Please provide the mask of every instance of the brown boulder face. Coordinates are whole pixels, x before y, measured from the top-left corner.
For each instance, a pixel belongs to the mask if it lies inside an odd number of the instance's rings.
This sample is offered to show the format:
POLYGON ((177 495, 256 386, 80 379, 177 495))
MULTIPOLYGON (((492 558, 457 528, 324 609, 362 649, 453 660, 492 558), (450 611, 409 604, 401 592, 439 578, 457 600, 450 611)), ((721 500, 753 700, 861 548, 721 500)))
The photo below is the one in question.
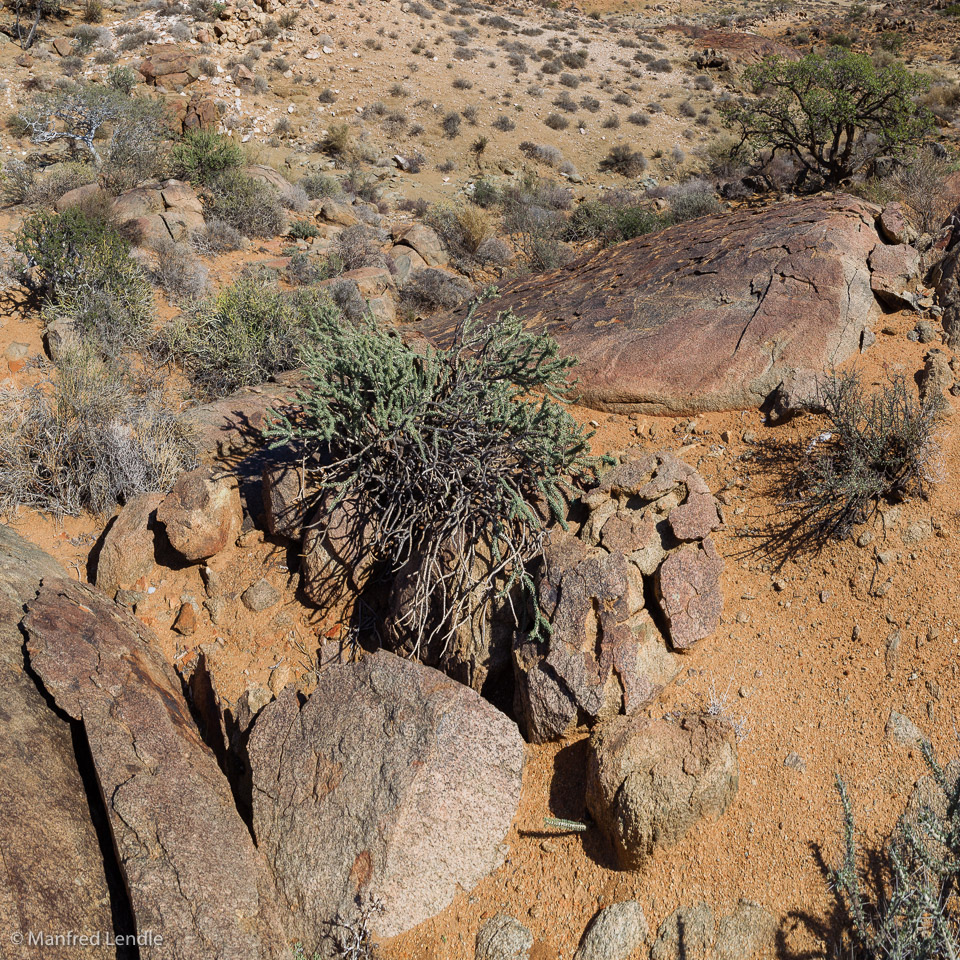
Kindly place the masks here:
MULTIPOLYGON (((574 372, 581 401, 589 406, 609 411, 672 414, 756 407, 795 368, 821 369, 840 362, 857 351, 862 333, 880 314, 873 294, 867 260, 879 240, 874 220, 878 209, 846 195, 781 203, 759 210, 738 210, 701 218, 583 257, 560 269, 503 284, 501 297, 481 306, 476 314, 482 321, 510 308, 533 330, 552 333, 564 353, 580 360, 574 372)), ((446 343, 465 308, 425 321, 420 327, 433 342, 446 343)))
POLYGON ((899 202, 892 202, 885 206, 877 220, 879 230, 884 240, 892 244, 911 244, 917 239, 917 231, 910 225, 902 206, 899 202))
POLYGON ((399 227, 393 231, 392 236, 395 243, 405 245, 414 251, 431 267, 441 266, 447 263, 449 258, 446 250, 439 237, 433 229, 421 223, 415 223, 399 227))
POLYGON ((61 213, 68 209, 79 205, 97 196, 103 192, 98 183, 88 183, 75 188, 64 193, 55 203, 54 208, 57 213, 61 213))
POLYGON ((143 590, 146 585, 145 581, 155 570, 154 535, 150 525, 163 498, 162 494, 146 493, 131 499, 121 510, 106 531, 97 561, 95 581, 98 588, 111 597, 119 590, 143 590))
POLYGON ((289 181, 278 172, 269 166, 260 164, 253 164, 244 167, 244 173, 249 177, 267 184, 273 187, 282 194, 292 189, 289 181))
POLYGON ((242 510, 237 480, 234 476, 216 474, 210 468, 201 467, 180 476, 157 510, 157 519, 164 524, 170 544, 187 560, 196 561, 212 557, 234 542, 239 534, 242 521, 242 510))
POLYGON ((553 632, 541 640, 523 640, 514 653, 517 675, 517 714, 523 718, 527 738, 535 743, 562 737, 584 717, 593 720, 633 712, 653 700, 679 669, 644 604, 643 576, 622 552, 609 553, 567 536, 547 549, 544 574, 538 580, 538 600, 553 632))
POLYGON ((140 218, 162 213, 165 208, 161 191, 158 185, 147 187, 137 187, 126 191, 115 199, 112 206, 112 213, 117 220, 122 223, 140 218))
MULTIPOLYGON (((1 956, 10 960, 33 960, 42 953, 38 947, 15 943, 14 935, 28 936, 31 931, 135 931, 115 927, 111 912, 111 896, 91 809, 78 766, 70 723, 54 712, 26 668, 20 624, 24 604, 36 596, 42 579, 67 577, 65 570, 52 558, 4 525, 0 525, 0 684, 4 693, 0 705, 0 902, 1 956)), ((84 960, 102 960, 103 946, 71 947, 68 955, 84 960)), ((54 950, 43 955, 60 956, 54 950)))
POLYGON ((85 585, 66 580, 48 580, 30 606, 23 622, 32 666, 59 708, 83 724, 101 793, 105 798, 112 836, 138 927, 164 939, 161 945, 141 947, 141 957, 168 960, 207 958, 290 958, 279 920, 269 874, 236 808, 230 786, 198 732, 174 671, 156 651, 158 640, 132 616, 85 585))
POLYGON ((183 51, 173 43, 156 46, 151 52, 151 56, 140 64, 139 71, 147 83, 166 86, 182 86, 194 81, 201 75, 198 58, 183 51))
POLYGON ((723 601, 720 584, 723 562, 709 536, 698 545, 686 544, 664 561, 657 575, 657 593, 669 625, 671 643, 677 648, 685 649, 714 632, 719 624, 723 601))
POLYGON ((451 902, 458 888, 468 890, 504 861, 503 841, 519 803, 524 747, 514 723, 472 691, 423 665, 381 651, 356 664, 330 666, 320 673, 317 689, 302 705, 293 686, 260 712, 247 744, 253 784, 253 826, 258 848, 266 854, 289 912, 288 935, 302 942, 307 956, 329 949, 330 921, 355 918, 357 895, 381 897, 385 909, 371 920, 376 935, 392 937, 435 915, 451 902))
POLYGON ((600 828, 613 843, 622 869, 638 869, 659 849, 677 844, 702 817, 719 818, 733 800, 739 786, 736 741, 730 724, 718 718, 690 715, 674 721, 618 717, 602 724, 591 736, 586 788, 586 805, 600 828))
POLYGON ((878 244, 867 259, 871 272, 871 287, 878 299, 891 309, 899 309, 912 306, 914 300, 913 295, 907 288, 920 271, 920 255, 915 249, 907 244, 887 245, 878 244))

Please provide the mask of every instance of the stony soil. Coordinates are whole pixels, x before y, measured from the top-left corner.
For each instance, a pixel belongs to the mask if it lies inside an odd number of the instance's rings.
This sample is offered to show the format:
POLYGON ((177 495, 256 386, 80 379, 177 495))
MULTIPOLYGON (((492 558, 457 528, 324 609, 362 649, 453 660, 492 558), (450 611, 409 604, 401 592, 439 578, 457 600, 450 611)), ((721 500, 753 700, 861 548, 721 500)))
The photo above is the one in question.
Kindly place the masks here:
MULTIPOLYGON (((574 407, 577 419, 595 424, 594 451, 668 448, 696 466, 715 490, 724 489, 726 528, 715 537, 726 559, 724 619, 717 633, 684 655, 684 673, 651 709, 657 716, 685 706, 716 707, 743 724, 739 796, 718 824, 703 824, 639 873, 616 871, 611 850, 597 834, 563 835, 544 829, 544 816, 583 817, 584 733, 561 743, 527 747, 524 789, 506 864, 434 919, 382 946, 387 960, 456 960, 473 957, 475 933, 484 919, 506 910, 534 932, 536 960, 571 958, 588 920, 604 905, 634 897, 642 903, 652 929, 680 904, 703 900, 722 910, 745 896, 769 907, 781 921, 782 957, 825 956, 832 906, 821 869, 839 850, 840 822, 833 777, 839 772, 849 783, 866 843, 877 843, 892 826, 924 766, 919 750, 892 744, 884 731, 891 708, 915 720, 943 756, 955 756, 960 628, 955 550, 960 527, 960 497, 952 480, 960 455, 960 439, 949 421, 941 439, 948 475, 922 499, 886 510, 863 547, 849 540, 777 567, 751 550, 777 504, 754 457, 758 441, 813 437, 823 426, 815 416, 767 427, 758 412, 708 414, 694 421, 609 415, 574 407), (889 639, 899 631, 900 644, 893 656, 889 639)), ((259 95, 228 82, 228 60, 245 52, 223 46, 197 52, 222 62, 224 73, 189 87, 224 99, 237 137, 292 179, 324 164, 319 155, 301 151, 331 122, 348 116, 388 165, 377 168, 388 200, 453 197, 474 171, 464 149, 480 132, 492 138, 483 163, 494 172, 521 168, 520 140, 556 145, 588 181, 577 192, 601 186, 596 163, 613 142, 631 142, 650 156, 678 145, 688 154, 717 135, 714 116, 701 127, 679 114, 679 104, 690 99, 697 113, 712 105, 727 83, 721 74, 713 91, 694 91, 695 70, 630 77, 632 49, 617 47, 626 25, 657 36, 676 65, 689 56, 698 39, 667 27, 679 17, 709 26, 744 15, 737 28, 778 38, 843 10, 825 3, 778 11, 761 4, 587 2, 581 11, 550 12, 526 3, 503 14, 532 27, 556 21, 571 50, 589 42, 589 76, 571 95, 601 99, 599 112, 578 111, 586 130, 550 131, 542 121, 562 87, 552 78, 510 74, 494 30, 482 28, 471 44, 486 50, 473 61, 457 62, 449 32, 459 27, 374 0, 368 3, 314 5, 260 59, 286 55, 290 72, 258 67, 271 89, 259 95), (359 111, 378 100, 426 129, 418 144, 431 160, 423 175, 394 173, 388 157, 411 146, 411 139, 359 111), (480 122, 451 142, 439 132, 444 112, 477 103, 480 122), (655 100, 667 107, 642 128, 627 123, 627 114, 655 100), (307 60, 322 31, 335 39, 331 53, 307 60), (489 126, 501 114, 514 119, 516 130, 500 133, 489 126), (332 107, 317 102, 326 86, 340 91, 332 107), (620 129, 605 131, 599 122, 613 112, 621 118, 620 129), (291 119, 292 133, 272 133, 282 115, 291 119), (392 83, 403 83, 410 96, 390 97, 392 83), (418 39, 437 57, 410 53, 418 39), (451 81, 467 77, 474 88, 457 91, 451 81), (545 87, 539 100, 526 91, 533 82, 545 87), (443 173, 434 167, 453 159, 458 169, 443 173), (634 106, 611 102, 623 90, 634 106)), ((160 639, 162 653, 175 665, 199 649, 209 652, 222 696, 231 701, 252 683, 277 691, 291 679, 310 687, 316 649, 333 626, 296 599, 297 556, 253 530, 211 562, 237 594, 263 576, 282 592, 281 602, 258 615, 240 607, 218 627, 203 617, 192 636, 171 628, 181 604, 204 596, 199 566, 163 571, 139 613, 160 639)), ((11 524, 86 581, 90 551, 109 517, 50 519, 24 510, 11 524)), ((36 308, 13 283, 0 288, 0 357, 13 342, 27 343, 32 361, 3 371, 16 385, 37 381, 42 350, 36 308)), ((898 368, 912 378, 927 348, 906 340, 916 318, 905 313, 889 316, 875 346, 858 362, 869 383, 898 368)), ((17 45, 0 43, 0 98, 14 110, 30 77, 59 75, 55 52, 21 67, 17 45)), ((936 37, 925 29, 907 36, 918 64, 956 74, 947 62, 955 32, 950 22, 936 37)), ((210 262, 213 282, 228 281, 241 263, 277 260, 286 244, 276 239, 210 262)), ((108 14, 109 27, 132 18, 155 22, 161 35, 183 17, 127 10, 108 14)), ((3 132, 0 156, 19 156, 27 146, 3 132)), ((8 240, 20 214, 2 211, 0 233, 8 240)), ((660 179, 675 173, 669 162, 650 166, 660 179)), ((540 48, 550 34, 518 38, 540 48)), ((145 51, 137 50, 118 61, 137 63, 145 51)))

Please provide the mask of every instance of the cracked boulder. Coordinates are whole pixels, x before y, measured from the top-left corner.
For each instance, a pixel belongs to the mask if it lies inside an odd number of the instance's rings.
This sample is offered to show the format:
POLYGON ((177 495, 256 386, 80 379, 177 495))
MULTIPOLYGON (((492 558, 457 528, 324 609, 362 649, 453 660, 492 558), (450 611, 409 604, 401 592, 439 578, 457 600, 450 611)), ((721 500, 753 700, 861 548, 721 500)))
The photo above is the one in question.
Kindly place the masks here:
POLYGON ((22 942, 33 931, 115 931, 126 935, 134 931, 120 904, 119 883, 112 890, 75 747, 77 733, 71 721, 55 711, 28 671, 20 626, 24 604, 36 597, 42 579, 68 576, 56 560, 0 523, 0 681, 4 693, 0 705, 0 932, 0 955, 7 960, 32 960, 40 956, 68 956, 83 960, 99 960, 104 956, 103 947, 79 945, 62 951, 46 951, 22 942))
POLYGON ((90 587, 66 579, 46 578, 23 620, 31 666, 56 706, 80 725, 89 747, 100 795, 104 799, 110 832, 138 930, 151 931, 158 942, 140 948, 143 960, 236 960, 289 960, 291 955, 276 904, 271 875, 236 807, 231 788, 210 749, 203 743, 174 671, 158 651, 159 642, 141 622, 90 587))
POLYGON ((289 919, 289 936, 303 944, 306 956, 330 956, 335 921, 349 923, 357 919, 358 904, 377 898, 384 908, 371 916, 371 928, 378 936, 393 937, 442 911, 461 888, 467 891, 504 861, 504 840, 519 803, 524 746, 514 723, 469 688, 428 667, 381 651, 356 663, 330 666, 320 672, 317 687, 306 700, 291 686, 258 714, 247 746, 252 780, 253 827, 257 844, 270 863, 289 919))
POLYGON ((686 649, 716 629, 723 603, 719 577, 723 566, 709 535, 721 525, 716 502, 702 477, 693 468, 669 454, 649 454, 635 460, 626 460, 604 474, 600 483, 581 498, 587 515, 577 535, 563 533, 550 544, 536 582, 539 604, 550 625, 550 632, 520 640, 515 649, 515 709, 531 742, 542 742, 567 735, 581 722, 591 723, 621 714, 632 714, 655 699, 680 669, 671 649, 686 649))
MULTIPOLYGON (((552 334, 564 354, 578 358, 575 374, 580 402, 595 409, 660 415, 758 407, 795 369, 825 369, 856 353, 864 331, 871 329, 881 312, 871 278, 870 254, 884 245, 875 222, 880 208, 842 194, 780 203, 759 210, 741 209, 704 217, 582 257, 559 269, 503 284, 500 297, 478 308, 477 319, 492 319, 500 311, 513 310, 532 331, 552 334)), ((874 285, 881 295, 898 286, 901 275, 913 262, 904 249, 875 257, 885 276, 874 285)), ((435 343, 447 343, 466 308, 413 325, 435 343)))
POLYGON ((622 869, 639 869, 659 850, 677 844, 701 818, 717 819, 728 808, 738 790, 738 767, 736 741, 731 725, 721 718, 688 714, 676 720, 616 717, 599 726, 591 736, 587 769, 586 804, 596 823, 612 843, 622 869))

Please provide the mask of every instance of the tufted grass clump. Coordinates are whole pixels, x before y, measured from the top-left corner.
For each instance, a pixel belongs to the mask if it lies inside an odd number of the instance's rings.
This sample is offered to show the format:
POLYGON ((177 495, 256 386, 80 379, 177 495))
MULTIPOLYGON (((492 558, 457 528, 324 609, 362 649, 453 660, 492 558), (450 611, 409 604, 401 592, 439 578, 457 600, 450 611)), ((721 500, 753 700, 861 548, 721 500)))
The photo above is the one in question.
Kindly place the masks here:
POLYGON ((836 777, 845 827, 844 853, 840 862, 831 872, 832 887, 845 912, 846 925, 842 956, 855 960, 944 960, 960 956, 960 784, 955 770, 941 768, 927 743, 922 747, 940 798, 904 815, 883 851, 878 851, 871 864, 869 880, 862 872, 858 854, 853 806, 843 779, 836 777))
POLYGON ((166 403, 156 386, 137 381, 127 372, 87 351, 77 350, 60 359, 56 378, 27 387, 0 386, 0 515, 11 516, 24 506, 58 515, 79 515, 84 509, 101 514, 143 492, 167 492, 179 474, 197 465, 196 446, 191 430, 166 403))
POLYGON ((171 163, 173 175, 178 179, 205 186, 224 172, 241 166, 244 161, 243 151, 239 145, 224 135, 209 130, 197 130, 186 133, 182 140, 174 146, 171 152, 171 163))
MULTIPOLYGON (((369 520, 361 548, 396 575, 409 563, 417 569, 407 620, 398 626, 410 637, 413 654, 446 646, 458 626, 497 596, 507 596, 519 584, 533 597, 529 565, 542 556, 548 522, 564 520, 567 477, 588 467, 587 436, 561 404, 573 359, 561 357, 554 339, 526 331, 518 317, 508 312, 485 324, 475 318, 476 302, 456 327, 446 348, 413 349, 395 329, 378 326, 371 318, 352 323, 327 321, 304 353, 306 384, 292 406, 278 410, 267 432, 275 446, 290 445, 304 452, 325 518, 342 504, 369 520)), ((537 614, 534 629, 543 626, 537 614)))

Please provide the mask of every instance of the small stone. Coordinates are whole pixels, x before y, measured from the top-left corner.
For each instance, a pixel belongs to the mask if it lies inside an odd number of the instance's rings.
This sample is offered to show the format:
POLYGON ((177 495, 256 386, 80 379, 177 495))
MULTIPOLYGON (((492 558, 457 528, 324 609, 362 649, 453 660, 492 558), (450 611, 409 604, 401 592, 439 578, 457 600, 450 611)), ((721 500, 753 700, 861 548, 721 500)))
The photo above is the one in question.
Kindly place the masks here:
POLYGON ((915 331, 918 339, 921 344, 928 344, 940 340, 936 328, 932 322, 928 320, 921 320, 916 324, 915 331))
POLYGON ((189 636, 195 633, 197 626, 197 611, 193 603, 185 603, 181 606, 173 625, 174 630, 184 636, 189 636))
POLYGON ((708 904, 702 903, 681 907, 663 921, 651 949, 650 960, 707 960, 714 940, 714 914, 708 904))
POLYGON ((888 739, 897 744, 910 747, 915 747, 927 742, 918 727, 907 717, 891 709, 885 730, 888 739))
POLYGON ((288 663, 280 663, 271 671, 269 681, 269 687, 271 691, 275 696, 279 696, 283 690, 293 679, 293 673, 288 663))
POLYGON ((260 612, 277 603, 280 599, 280 593, 266 579, 262 578, 245 590, 241 595, 241 600, 246 607, 253 612, 260 612))
POLYGON ((25 359, 29 352, 29 344, 18 342, 13 342, 5 349, 4 356, 7 360, 16 362, 25 359))
POLYGON ((231 605, 229 597, 223 594, 218 594, 204 601, 204 606, 207 610, 210 616, 211 622, 215 625, 220 625, 225 621, 226 615, 231 605))
POLYGON ((476 960, 526 960, 533 945, 533 936, 525 926, 511 916, 500 914, 485 922, 477 934, 475 956, 476 960))
POLYGON ((825 603, 829 600, 831 596, 831 592, 826 590, 820 592, 819 598, 821 603, 825 603))
POLYGON ((641 905, 634 900, 614 904, 600 911, 591 922, 575 955, 574 960, 627 960, 647 940, 648 926, 641 905))
POLYGON ((777 929, 777 922, 771 913, 757 904, 742 900, 737 908, 729 915, 720 921, 714 951, 714 960, 749 960, 762 950, 772 945, 777 929))
POLYGON ((857 537, 857 545, 862 548, 868 546, 873 541, 874 537, 873 533, 869 530, 865 530, 857 537))
POLYGON ((806 763, 797 753, 791 752, 784 758, 784 764, 787 768, 795 770, 802 773, 806 771, 806 763))
POLYGON ((743 432, 742 437, 743 442, 749 444, 756 442, 757 437, 755 431, 751 430, 747 430, 743 432))

